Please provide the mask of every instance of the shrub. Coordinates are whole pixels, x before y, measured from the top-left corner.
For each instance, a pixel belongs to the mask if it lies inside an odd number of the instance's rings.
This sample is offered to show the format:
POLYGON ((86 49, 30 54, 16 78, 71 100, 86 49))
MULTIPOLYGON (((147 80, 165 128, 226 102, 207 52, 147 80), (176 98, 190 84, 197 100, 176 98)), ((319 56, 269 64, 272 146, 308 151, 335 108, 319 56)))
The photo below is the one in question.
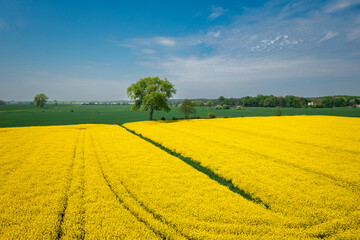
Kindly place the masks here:
POLYGON ((208 113, 208 118, 216 118, 216 114, 212 112, 208 113))
POLYGON ((173 116, 172 120, 178 120, 178 118, 174 117, 173 116))
POLYGON ((164 117, 162 117, 161 120, 166 120, 166 118, 164 117))
POLYGON ((282 114, 280 110, 276 110, 275 115, 276 116, 281 116, 282 114))
POLYGON ((74 112, 73 108, 72 110, 71 108, 71 112, 74 112))

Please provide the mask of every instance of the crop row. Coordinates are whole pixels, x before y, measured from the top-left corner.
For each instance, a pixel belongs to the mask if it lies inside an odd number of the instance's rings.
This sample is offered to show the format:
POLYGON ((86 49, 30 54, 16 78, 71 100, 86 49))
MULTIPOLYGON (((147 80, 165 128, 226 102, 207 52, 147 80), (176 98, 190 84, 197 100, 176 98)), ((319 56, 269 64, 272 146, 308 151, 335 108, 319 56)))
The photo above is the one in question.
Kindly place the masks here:
POLYGON ((359 119, 351 118, 306 116, 302 117, 273 117, 178 121, 129 123, 124 126, 140 134, 185 157, 190 158, 224 178, 232 181, 236 187, 245 191, 250 195, 259 199, 270 207, 271 211, 281 214, 286 217, 292 227, 303 228, 312 236, 332 236, 337 237, 356 236, 359 226, 358 219, 360 215, 360 194, 359 184, 360 162, 358 158, 359 135, 353 134, 359 131, 359 119))
MULTIPOLYGON (((343 126, 340 134, 330 130, 342 118, 328 119, 329 129, 317 130, 313 138, 305 137, 304 129, 311 130, 311 120, 318 127, 318 118, 307 119, 308 125, 304 126, 290 119, 280 118, 280 126, 269 120, 273 118, 251 118, 251 121, 240 119, 183 121, 179 122, 125 124, 124 125, 201 164, 219 176, 232 182, 237 188, 245 191, 250 196, 265 203, 269 208, 245 198, 174 156, 116 125, 81 125, 50 127, 0 128, 0 239, 99 239, 110 238, 133 239, 242 239, 261 238, 276 239, 330 237, 355 237, 359 227, 359 195, 358 180, 347 167, 346 161, 351 162, 352 171, 358 171, 356 155, 357 148, 343 147, 326 138, 333 139, 335 135, 355 145, 359 139, 353 136, 343 126), (323 151, 324 156, 332 156, 327 169, 323 170, 321 166, 326 160, 319 149, 323 151), (334 174, 337 161, 348 173, 334 174), (270 149, 278 145, 283 147, 282 156, 270 149), (312 142, 325 139, 325 144, 317 143, 306 148, 306 141, 312 142), (311 153, 306 155, 306 150, 318 151, 319 163, 311 153), (277 129, 293 129, 287 134, 275 134, 277 129), (297 124, 302 130, 294 129, 297 124)), ((352 121, 343 123, 352 126, 352 121)))
POLYGON ((281 238, 287 236, 304 236, 303 229, 287 227, 288 221, 281 215, 272 212, 262 206, 247 200, 239 195, 230 191, 225 187, 210 179, 205 175, 195 170, 190 166, 147 142, 119 127, 110 126, 99 129, 92 129, 93 139, 99 162, 111 189, 131 211, 135 215, 160 236, 169 238, 206 239, 231 239, 235 237, 257 237, 265 235, 281 238))
POLYGON ((133 239, 156 239, 160 238, 183 239, 208 239, 259 238, 264 235, 270 238, 281 238, 310 236, 304 228, 292 227, 289 221, 281 214, 275 213, 260 205, 247 200, 176 158, 118 126, 100 125, 77 125, 77 126, 0 129, 0 146, 7 146, 0 149, 0 173, 1 177, 0 196, 0 239, 99 239, 110 238, 133 239))

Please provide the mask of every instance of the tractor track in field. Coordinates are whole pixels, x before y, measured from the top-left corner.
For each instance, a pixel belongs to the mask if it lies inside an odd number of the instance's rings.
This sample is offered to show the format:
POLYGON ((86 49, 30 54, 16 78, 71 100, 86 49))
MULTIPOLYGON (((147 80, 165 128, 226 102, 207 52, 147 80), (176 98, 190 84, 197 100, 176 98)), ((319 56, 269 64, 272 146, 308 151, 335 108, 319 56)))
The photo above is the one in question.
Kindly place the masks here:
POLYGON ((86 208, 84 207, 85 191, 85 148, 86 136, 86 132, 85 132, 83 148, 84 148, 82 154, 82 160, 81 165, 82 163, 81 172, 81 183, 80 183, 82 191, 81 192, 82 205, 81 206, 81 232, 80 239, 85 239, 86 234, 85 229, 85 220, 86 208))
POLYGON ((200 162, 195 161, 191 158, 185 157, 178 153, 171 150, 171 149, 167 148, 160 144, 142 135, 137 133, 134 131, 129 129, 122 125, 118 125, 123 128, 129 132, 154 145, 164 151, 173 156, 178 158, 192 167, 198 171, 201 172, 206 175, 211 179, 224 186, 228 187, 229 190, 254 203, 259 204, 270 210, 270 206, 265 203, 260 199, 252 197, 252 196, 244 191, 245 190, 240 189, 234 185, 231 179, 229 180, 224 178, 220 176, 210 169, 204 166, 202 166, 200 162))
MULTIPOLYGON (((339 179, 329 174, 317 171, 291 163, 281 159, 254 151, 247 148, 244 148, 238 145, 237 148, 252 155, 261 157, 262 158, 266 158, 271 160, 276 163, 291 167, 298 169, 307 173, 313 174, 328 180, 328 181, 337 186, 357 193, 360 186, 356 183, 348 181, 344 179, 339 179)), ((119 125, 136 135, 146 140, 163 149, 173 155, 178 156, 185 158, 180 154, 173 151, 152 140, 141 135, 132 130, 128 129, 125 126, 119 125)), ((226 146, 233 147, 233 145, 222 142, 212 139, 205 138, 207 142, 212 142, 216 144, 221 144, 226 146)), ((199 138, 199 135, 191 134, 194 138, 199 138)), ((195 162, 197 161, 191 160, 193 159, 187 158, 191 161, 195 162)), ((186 134, 190 134, 187 131, 186 134)), ((186 132, 180 131, 184 133, 186 132)), ((175 130, 178 131, 180 130, 175 130)))
POLYGON ((80 131, 77 137, 76 144, 74 148, 73 154, 72 161, 70 165, 69 174, 70 176, 67 185, 65 189, 65 196, 63 202, 63 207, 59 213, 59 225, 56 231, 56 239, 61 239, 61 238, 63 235, 63 225, 67 207, 68 206, 69 194, 70 189, 73 178, 74 172, 74 167, 75 159, 77 151, 79 144, 80 136, 82 133, 82 131, 80 131))
MULTIPOLYGON (((108 177, 105 173, 102 165, 99 159, 96 149, 93 136, 91 136, 91 140, 97 161, 102 175, 107 185, 118 201, 121 205, 135 217, 138 221, 143 223, 146 226, 158 236, 163 239, 171 239, 171 237, 166 234, 155 228, 146 220, 140 216, 140 214, 133 210, 124 202, 116 192, 111 183, 108 177)), ((155 220, 159 221, 168 226, 172 228, 179 234, 186 239, 191 239, 191 238, 178 230, 175 225, 172 224, 163 217, 162 215, 158 214, 153 210, 148 208, 142 201, 138 200, 134 194, 126 187, 122 181, 119 181, 129 196, 144 210, 152 216, 155 220)), ((106 157, 108 163, 110 163, 108 157, 106 157)))

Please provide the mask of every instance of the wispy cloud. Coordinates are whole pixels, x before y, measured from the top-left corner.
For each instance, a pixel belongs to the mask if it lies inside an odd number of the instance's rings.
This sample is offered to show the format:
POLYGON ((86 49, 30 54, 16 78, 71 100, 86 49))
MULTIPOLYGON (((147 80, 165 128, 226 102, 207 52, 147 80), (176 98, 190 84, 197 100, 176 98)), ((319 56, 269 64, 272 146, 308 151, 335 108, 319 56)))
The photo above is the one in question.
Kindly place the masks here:
POLYGON ((339 34, 337 32, 333 32, 329 31, 331 32, 327 32, 324 37, 320 39, 317 43, 322 43, 320 42, 326 41, 333 38, 339 34))
POLYGON ((220 37, 221 33, 221 31, 215 31, 217 32, 211 31, 207 33, 207 36, 211 37, 215 37, 216 38, 220 37))
MULTIPOLYGON (((143 52, 142 59, 136 62, 154 72, 150 74, 157 74, 169 77, 177 84, 185 86, 189 81, 194 85, 198 85, 199 89, 193 91, 195 97, 196 91, 200 91, 205 82, 208 88, 218 89, 218 81, 231 85, 252 84, 260 89, 264 85, 278 81, 300 83, 299 79, 313 81, 317 79, 324 81, 336 78, 349 79, 360 76, 359 60, 354 59, 354 49, 360 36, 360 30, 357 11, 350 8, 346 18, 338 14, 330 14, 323 10, 330 6, 324 5, 319 2, 309 4, 298 2, 285 6, 281 4, 254 10, 250 9, 237 17, 233 17, 234 21, 227 25, 214 25, 195 34, 180 37, 172 36, 162 36, 138 39, 130 39, 124 42, 134 45, 137 50, 143 52), (328 44, 319 44, 327 41, 328 44)), ((224 14, 225 9, 214 7, 210 19, 214 19, 224 14)))
POLYGON ((133 44, 127 43, 121 41, 110 39, 105 39, 106 42, 114 43, 118 46, 129 48, 134 48, 135 46, 133 44))
POLYGON ((213 6, 212 8, 212 12, 208 17, 209 20, 212 20, 217 18, 224 14, 227 10, 221 7, 217 7, 213 6))
POLYGON ((154 53, 155 51, 153 48, 160 46, 168 47, 176 45, 176 38, 164 37, 159 37, 146 38, 142 38, 126 39, 121 41, 109 39, 105 40, 108 42, 114 43, 118 46, 136 49, 141 51, 144 53, 154 53))
POLYGON ((176 57, 152 62, 155 67, 159 68, 170 77, 180 82, 217 82, 221 79, 221 82, 229 83, 240 82, 263 82, 269 79, 275 79, 291 81, 294 77, 325 77, 342 76, 352 74, 360 74, 356 63, 345 63, 341 60, 336 60, 307 57, 289 60, 269 57, 265 58, 254 58, 250 59, 244 58, 238 58, 226 55, 217 55, 211 57, 203 58, 192 56, 184 58, 176 57))
POLYGON ((156 53, 156 51, 152 49, 144 49, 143 48, 142 53, 147 54, 152 54, 156 53))
POLYGON ((176 44, 176 43, 173 39, 162 37, 156 37, 155 39, 156 43, 160 44, 161 45, 168 46, 172 46, 176 44))
POLYGON ((325 12, 328 13, 336 12, 347 8, 352 6, 360 4, 360 0, 335 0, 331 2, 325 7, 325 12))
POLYGON ((297 45, 303 41, 301 40, 290 39, 288 35, 278 35, 274 38, 270 39, 264 39, 260 41, 260 43, 250 48, 251 51, 255 51, 274 50, 280 50, 285 47, 293 45, 297 45))

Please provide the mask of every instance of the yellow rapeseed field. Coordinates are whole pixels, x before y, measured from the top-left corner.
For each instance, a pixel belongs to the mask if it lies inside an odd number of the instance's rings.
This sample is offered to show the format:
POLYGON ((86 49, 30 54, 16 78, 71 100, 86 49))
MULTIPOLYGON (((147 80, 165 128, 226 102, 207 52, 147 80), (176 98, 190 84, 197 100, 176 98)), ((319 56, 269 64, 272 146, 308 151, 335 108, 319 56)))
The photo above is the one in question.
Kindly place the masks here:
POLYGON ((292 117, 261 117, 222 119, 128 123, 124 126, 174 151, 199 163, 224 178, 232 181, 235 186, 269 206, 269 211, 282 215, 289 221, 288 227, 305 229, 305 232, 313 236, 352 239, 360 238, 360 118, 355 118, 320 116, 294 116, 292 117))
POLYGON ((252 201, 218 183, 186 163, 117 125, 77 125, 44 127, 0 128, 0 239, 207 239, 315 239, 321 237, 351 239, 358 238, 360 213, 359 202, 360 197, 359 162, 359 118, 318 117, 268 117, 262 118, 218 119, 171 122, 144 122, 124 124, 129 128, 205 166, 216 174, 233 182, 235 186, 259 201, 252 201))

